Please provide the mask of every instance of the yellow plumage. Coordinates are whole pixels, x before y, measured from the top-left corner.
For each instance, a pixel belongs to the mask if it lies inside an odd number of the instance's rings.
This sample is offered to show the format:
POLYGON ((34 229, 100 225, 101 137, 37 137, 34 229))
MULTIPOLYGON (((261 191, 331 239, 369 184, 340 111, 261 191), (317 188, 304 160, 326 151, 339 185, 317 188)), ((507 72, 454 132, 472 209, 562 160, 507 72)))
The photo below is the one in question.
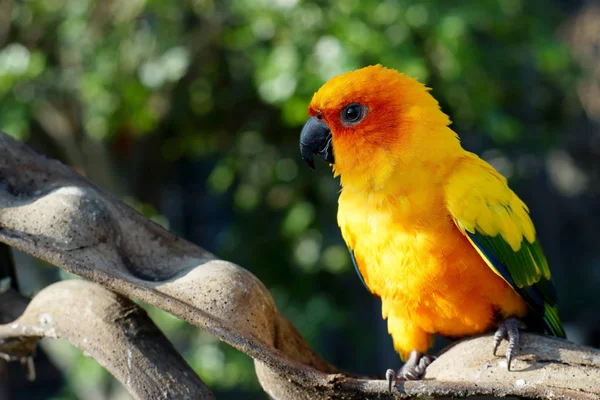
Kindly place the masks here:
POLYGON ((430 347, 434 333, 454 337, 481 333, 493 327, 498 317, 522 317, 530 313, 538 295, 543 305, 553 302, 545 295, 546 285, 539 290, 541 294, 519 290, 550 279, 550 272, 536 241, 535 230, 525 205, 508 186, 506 180, 487 163, 462 148, 456 135, 448 126, 450 121, 424 86, 415 80, 393 70, 375 66, 348 73, 330 80, 314 95, 309 108, 310 114, 327 125, 331 132, 335 175, 341 175, 342 189, 339 200, 338 222, 344 239, 354 254, 358 270, 370 291, 382 299, 382 316, 386 319, 396 349, 404 359, 413 349, 423 353, 430 347), (356 124, 345 123, 342 114, 351 104, 359 104, 365 111, 364 118, 356 124))
MULTIPOLYGON (((467 193, 473 187, 462 182, 481 181, 483 191, 494 190, 494 180, 498 180, 481 160, 471 155, 466 160, 449 167, 445 173, 437 175, 438 179, 432 179, 428 169, 416 168, 413 175, 416 191, 379 193, 375 198, 344 188, 339 199, 338 221, 345 241, 354 251, 358 267, 368 288, 382 300, 382 317, 388 319, 388 327, 396 349, 404 359, 411 350, 426 351, 431 345, 432 335, 437 333, 455 337, 483 332, 493 325, 496 311, 505 316, 524 316, 528 310, 526 304, 516 292, 489 267, 453 221, 460 219, 472 228, 476 220, 491 232, 502 232, 510 237, 511 244, 523 237, 518 227, 524 225, 531 230, 532 226, 528 216, 522 223, 515 214, 507 214, 502 207, 488 208, 483 198, 467 193), (469 169, 469 176, 462 176, 465 164, 469 169), (474 219, 462 218, 470 213, 474 219)), ((506 194, 509 202, 520 202, 508 188, 506 194)))

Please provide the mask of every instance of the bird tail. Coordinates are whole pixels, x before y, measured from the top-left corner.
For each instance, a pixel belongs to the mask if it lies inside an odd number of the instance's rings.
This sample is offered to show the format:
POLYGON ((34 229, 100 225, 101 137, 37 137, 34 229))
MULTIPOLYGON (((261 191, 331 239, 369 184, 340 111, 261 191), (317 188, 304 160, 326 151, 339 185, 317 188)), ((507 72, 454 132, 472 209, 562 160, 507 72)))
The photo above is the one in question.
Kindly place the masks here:
POLYGON ((548 332, 553 335, 557 337, 566 338, 566 335, 562 326, 562 324, 557 311, 555 307, 550 305, 546 303, 545 306, 544 319, 548 332))

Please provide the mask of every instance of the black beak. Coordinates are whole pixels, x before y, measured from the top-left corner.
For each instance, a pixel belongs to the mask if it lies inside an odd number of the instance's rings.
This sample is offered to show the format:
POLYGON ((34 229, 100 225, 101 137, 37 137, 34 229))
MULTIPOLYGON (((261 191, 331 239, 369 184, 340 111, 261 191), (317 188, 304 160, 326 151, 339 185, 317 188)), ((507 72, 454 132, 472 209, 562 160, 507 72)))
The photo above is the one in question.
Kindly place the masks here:
POLYGON ((315 154, 332 165, 335 161, 333 152, 331 131, 325 122, 314 117, 311 117, 306 123, 301 131, 300 140, 300 150, 303 160, 313 169, 315 169, 313 154, 315 154))

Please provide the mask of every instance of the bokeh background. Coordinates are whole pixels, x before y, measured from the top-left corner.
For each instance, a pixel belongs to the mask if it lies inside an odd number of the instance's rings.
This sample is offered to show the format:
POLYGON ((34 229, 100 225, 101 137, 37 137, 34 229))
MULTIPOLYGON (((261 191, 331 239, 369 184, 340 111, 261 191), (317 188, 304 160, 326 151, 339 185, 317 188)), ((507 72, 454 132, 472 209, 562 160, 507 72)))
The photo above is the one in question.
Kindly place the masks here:
MULTIPOLYGON (((461 136, 464 147, 481 155, 509 178, 512 187, 529 205, 556 280, 561 302, 559 308, 571 340, 600 347, 600 2, 573 0, 496 0, 492 1, 354 0, 317 1, 299 0, 0 0, 0 129, 52 157, 58 158, 151 218, 189 240, 252 271, 271 291, 279 308, 326 359, 344 369, 373 375, 400 364, 380 316, 380 303, 365 290, 353 270, 335 221, 338 185, 323 162, 314 173, 303 165, 298 153, 298 137, 311 96, 330 76, 378 62, 426 81, 461 136)), ((44 341, 38 354, 38 381, 26 384, 23 370, 18 364, 0 365, 0 399, 128 399, 128 395, 98 364, 62 341, 44 341)), ((149 312, 219 398, 264 399, 249 358, 183 322, 153 309, 149 312)), ((16 259, 21 289, 30 296, 54 280, 70 278, 57 269, 18 253, 16 259)))

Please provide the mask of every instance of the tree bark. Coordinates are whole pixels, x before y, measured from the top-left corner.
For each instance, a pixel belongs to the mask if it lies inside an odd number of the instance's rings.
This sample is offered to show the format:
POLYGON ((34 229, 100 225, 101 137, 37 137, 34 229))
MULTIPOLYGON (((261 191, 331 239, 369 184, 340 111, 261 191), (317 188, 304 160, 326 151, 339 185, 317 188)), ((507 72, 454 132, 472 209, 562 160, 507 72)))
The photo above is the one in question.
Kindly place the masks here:
MULTIPOLYGON (((33 298, 23 313, 15 320, 0 327, 0 355, 5 354, 8 359, 28 359, 40 338, 65 339, 95 359, 126 387, 136 399, 215 399, 211 392, 177 352, 168 340, 152 322, 144 310, 128 299, 91 282, 79 280, 69 280, 50 285, 33 298)), ((13 294, 10 299, 2 298, 4 305, 15 305, 11 309, 18 310, 27 301, 13 294)))
MULTIPOLYGON (((275 399, 371 399, 389 396, 385 381, 343 374, 313 351, 295 329, 278 311, 269 292, 257 278, 241 267, 216 258, 202 249, 176 236, 145 218, 109 194, 104 193, 61 163, 41 156, 5 135, 0 135, 0 240, 64 269, 82 276, 126 297, 137 298, 200 327, 254 358, 258 377, 265 391, 275 399)), ((600 396, 600 351, 561 340, 524 334, 513 372, 508 372, 502 358, 492 357, 491 337, 487 336, 471 339, 452 347, 430 366, 425 380, 416 382, 399 382, 393 393, 394 399, 425 397, 512 396, 536 399, 594 399, 600 396)), ((83 325, 86 316, 80 315, 78 322, 83 325)))

